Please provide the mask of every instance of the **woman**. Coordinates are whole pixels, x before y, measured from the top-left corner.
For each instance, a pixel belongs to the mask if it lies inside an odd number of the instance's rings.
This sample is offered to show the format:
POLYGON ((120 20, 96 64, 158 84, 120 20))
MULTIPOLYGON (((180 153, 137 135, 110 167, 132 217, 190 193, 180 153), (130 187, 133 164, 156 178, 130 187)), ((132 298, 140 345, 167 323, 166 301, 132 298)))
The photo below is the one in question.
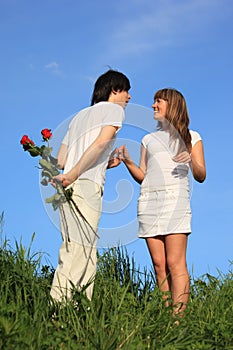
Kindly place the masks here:
POLYGON ((142 185, 138 205, 139 237, 145 239, 153 262, 158 285, 166 300, 171 292, 174 314, 182 315, 188 300, 190 282, 186 262, 186 252, 188 236, 191 232, 190 190, 188 174, 189 167, 196 181, 201 182, 205 181, 206 173, 203 145, 200 135, 196 132, 189 130, 189 118, 185 99, 178 90, 165 88, 156 92, 153 105, 154 113, 154 119, 158 122, 157 131, 145 136, 142 141, 140 163, 139 167, 133 162, 125 146, 118 147, 118 156, 124 163, 135 180, 142 185))

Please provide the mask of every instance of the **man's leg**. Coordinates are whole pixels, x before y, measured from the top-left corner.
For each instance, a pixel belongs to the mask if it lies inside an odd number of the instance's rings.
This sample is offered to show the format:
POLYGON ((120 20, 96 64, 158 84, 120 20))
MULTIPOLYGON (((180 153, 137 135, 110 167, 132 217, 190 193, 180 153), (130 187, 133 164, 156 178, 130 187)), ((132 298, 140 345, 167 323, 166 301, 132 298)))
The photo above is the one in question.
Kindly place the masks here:
MULTIPOLYGON (((70 205, 67 203, 64 204, 61 218, 61 228, 63 240, 59 253, 59 263, 55 273, 54 279, 51 291, 51 296, 58 301, 65 297, 70 298, 71 294, 72 285, 81 289, 85 285, 93 281, 96 271, 96 259, 97 228, 101 211, 102 191, 100 187, 92 181, 86 180, 78 180, 74 186, 73 199, 78 210, 70 209, 70 205)), ((93 282, 86 289, 87 298, 91 299, 93 290, 93 282)))
POLYGON ((81 289, 85 285, 89 284, 85 291, 88 298, 91 300, 94 284, 93 282, 96 271, 96 247, 84 247, 81 245, 74 242, 71 242, 67 244, 63 242, 60 249, 59 254, 59 263, 55 272, 51 290, 50 295, 51 293, 52 298, 58 301, 61 301, 66 298, 71 300, 71 291, 73 287, 77 287, 81 289))

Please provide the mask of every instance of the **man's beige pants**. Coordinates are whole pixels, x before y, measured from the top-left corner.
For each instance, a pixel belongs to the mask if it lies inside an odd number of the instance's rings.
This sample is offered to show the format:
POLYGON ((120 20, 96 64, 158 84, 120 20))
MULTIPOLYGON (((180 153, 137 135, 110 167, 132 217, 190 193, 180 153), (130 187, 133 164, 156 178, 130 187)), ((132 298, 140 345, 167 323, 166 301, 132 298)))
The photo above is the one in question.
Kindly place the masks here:
POLYGON ((85 285, 85 292, 89 300, 91 300, 93 292, 95 273, 96 275, 97 250, 96 246, 98 237, 97 230, 101 212, 102 204, 102 190, 100 186, 94 182, 86 179, 78 179, 72 184, 73 192, 72 198, 75 204, 71 207, 69 203, 65 203, 60 210, 60 221, 62 237, 63 241, 60 248, 58 265, 55 272, 50 294, 54 300, 61 301, 66 299, 71 299, 73 286, 81 290, 85 285))

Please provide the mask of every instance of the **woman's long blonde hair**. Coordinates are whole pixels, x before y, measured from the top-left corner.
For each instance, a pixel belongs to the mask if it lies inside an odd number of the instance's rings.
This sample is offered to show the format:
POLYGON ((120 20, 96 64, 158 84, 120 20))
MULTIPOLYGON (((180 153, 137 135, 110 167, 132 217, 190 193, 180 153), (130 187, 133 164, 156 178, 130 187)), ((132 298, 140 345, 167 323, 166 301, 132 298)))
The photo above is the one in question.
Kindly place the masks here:
MULTIPOLYGON (((191 152, 191 135, 189 131, 189 121, 190 123, 186 102, 182 94, 178 90, 170 88, 163 88, 165 89, 158 90, 155 94, 154 99, 160 98, 167 101, 168 105, 167 106, 167 111, 166 118, 170 125, 174 127, 173 129, 171 126, 171 139, 177 139, 177 133, 184 143, 189 152, 191 152)), ((158 121, 158 129, 162 129, 162 123, 158 121)))

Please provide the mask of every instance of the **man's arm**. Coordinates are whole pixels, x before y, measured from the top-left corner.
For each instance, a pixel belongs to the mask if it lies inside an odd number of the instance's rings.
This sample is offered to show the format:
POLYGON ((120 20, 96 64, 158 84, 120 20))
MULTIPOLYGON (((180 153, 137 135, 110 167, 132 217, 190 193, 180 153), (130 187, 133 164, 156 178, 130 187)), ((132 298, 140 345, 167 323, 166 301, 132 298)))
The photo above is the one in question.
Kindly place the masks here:
POLYGON ((98 136, 92 144, 85 151, 80 159, 74 167, 70 171, 65 174, 61 174, 54 178, 61 182, 64 187, 69 185, 75 181, 80 175, 90 168, 96 162, 107 147, 109 143, 112 139, 116 133, 119 127, 112 126, 104 126, 101 130, 98 136))
POLYGON ((59 149, 57 157, 58 161, 58 168, 60 169, 64 169, 67 157, 67 145, 63 144, 61 144, 60 149, 59 149))
POLYGON ((107 169, 109 169, 119 166, 121 164, 121 160, 118 158, 117 149, 118 148, 114 149, 110 155, 107 167, 107 169))

